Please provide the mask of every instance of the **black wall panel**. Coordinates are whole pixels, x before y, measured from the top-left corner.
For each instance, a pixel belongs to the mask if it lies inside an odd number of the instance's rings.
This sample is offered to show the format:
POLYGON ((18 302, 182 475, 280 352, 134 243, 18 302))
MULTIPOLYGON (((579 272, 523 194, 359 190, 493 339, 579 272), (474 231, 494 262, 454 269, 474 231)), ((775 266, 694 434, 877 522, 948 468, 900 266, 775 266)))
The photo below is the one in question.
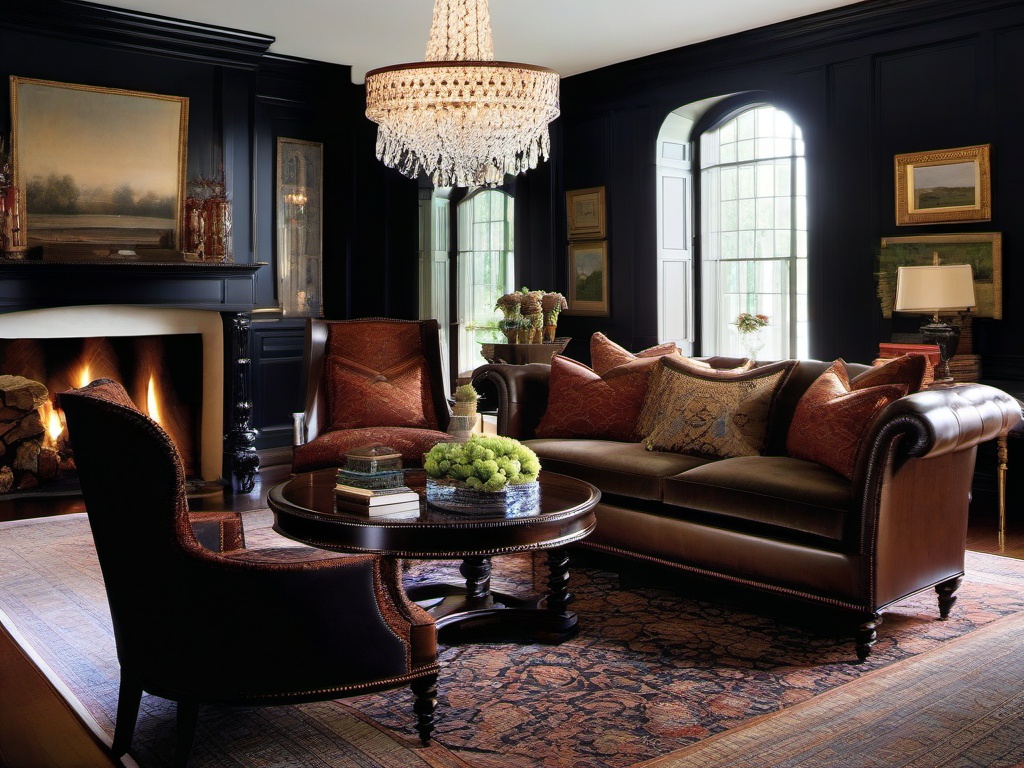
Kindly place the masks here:
MULTIPOLYGON (((808 160, 810 273, 811 355, 868 361, 893 331, 915 330, 919 317, 882 322, 873 276, 881 237, 946 232, 998 231, 1004 234, 1004 301, 1009 304, 1024 278, 1014 255, 1024 235, 1024 189, 1015 183, 1024 155, 1019 137, 1024 99, 1024 4, 1003 0, 924 0, 911 4, 878 1, 855 5, 639 59, 562 80, 561 150, 557 158, 562 185, 552 189, 553 242, 565 246, 564 190, 604 184, 609 205, 609 239, 613 294, 611 318, 564 318, 559 330, 574 337, 572 352, 584 360, 586 338, 597 329, 634 350, 657 342, 654 276, 656 258, 653 156, 658 127, 670 110, 704 98, 749 91, 766 91, 777 105, 791 113, 804 132, 808 160), (992 222, 919 227, 895 227, 893 154, 991 143, 994 210, 992 222)), ((1024 317, 1010 313, 1002 321, 978 321, 974 347, 983 364, 1024 379, 1024 357, 1017 341, 1024 333, 1024 317)), ((549 288, 566 291, 566 274, 558 273, 563 282, 549 288)))

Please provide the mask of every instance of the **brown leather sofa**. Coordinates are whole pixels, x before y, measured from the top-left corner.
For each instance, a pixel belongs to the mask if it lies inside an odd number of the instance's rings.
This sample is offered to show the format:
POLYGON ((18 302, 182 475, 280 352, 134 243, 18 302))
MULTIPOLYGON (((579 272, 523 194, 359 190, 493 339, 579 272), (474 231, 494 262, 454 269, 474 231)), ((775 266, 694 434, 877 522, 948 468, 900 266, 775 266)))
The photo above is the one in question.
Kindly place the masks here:
MULTIPOLYGON (((1007 432, 1022 419, 1018 401, 998 389, 978 384, 947 385, 905 396, 889 404, 870 427, 850 480, 824 466, 785 455, 786 434, 800 396, 831 363, 800 360, 778 394, 764 455, 712 460, 681 454, 647 451, 642 443, 581 439, 535 439, 534 431, 547 406, 550 365, 485 365, 474 371, 473 384, 498 406, 498 433, 524 440, 538 454, 545 469, 584 479, 601 489, 597 529, 581 546, 637 561, 664 566, 853 613, 855 618, 857 657, 864 661, 874 643, 883 608, 915 592, 932 587, 937 591, 941 618, 947 617, 964 573, 967 520, 977 445, 1007 432)), ((713 367, 730 367, 738 361, 712 358, 713 367)), ((848 365, 851 376, 867 370, 868 366, 848 365)))

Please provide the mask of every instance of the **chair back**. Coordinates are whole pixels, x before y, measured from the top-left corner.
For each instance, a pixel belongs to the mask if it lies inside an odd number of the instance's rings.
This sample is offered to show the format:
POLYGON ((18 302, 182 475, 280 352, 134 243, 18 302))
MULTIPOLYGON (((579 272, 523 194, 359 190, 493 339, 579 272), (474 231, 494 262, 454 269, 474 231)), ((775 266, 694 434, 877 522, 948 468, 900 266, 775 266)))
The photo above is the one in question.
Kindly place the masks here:
POLYGON ((438 323, 434 319, 415 321, 377 318, 339 321, 307 320, 303 365, 306 387, 305 412, 305 438, 307 442, 332 429, 396 426, 413 426, 442 431, 447 429, 450 416, 442 371, 438 323))
POLYGON ((192 552, 202 550, 189 525, 184 470, 179 453, 170 437, 157 423, 138 410, 119 383, 102 378, 86 386, 59 394, 59 402, 67 421, 70 442, 106 588, 120 656, 129 648, 150 648, 160 643, 161 631, 189 586, 190 579, 183 575, 192 552))

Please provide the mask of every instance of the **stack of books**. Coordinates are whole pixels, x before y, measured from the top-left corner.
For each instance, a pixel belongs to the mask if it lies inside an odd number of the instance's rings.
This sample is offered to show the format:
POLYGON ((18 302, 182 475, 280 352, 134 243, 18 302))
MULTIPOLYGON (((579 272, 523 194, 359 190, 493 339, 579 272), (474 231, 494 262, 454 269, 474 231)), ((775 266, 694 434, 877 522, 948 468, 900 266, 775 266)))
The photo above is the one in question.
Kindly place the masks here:
POLYGON ((421 496, 406 486, 372 489, 338 483, 335 487, 337 509, 343 512, 375 518, 385 517, 394 518, 415 518, 419 516, 421 496))

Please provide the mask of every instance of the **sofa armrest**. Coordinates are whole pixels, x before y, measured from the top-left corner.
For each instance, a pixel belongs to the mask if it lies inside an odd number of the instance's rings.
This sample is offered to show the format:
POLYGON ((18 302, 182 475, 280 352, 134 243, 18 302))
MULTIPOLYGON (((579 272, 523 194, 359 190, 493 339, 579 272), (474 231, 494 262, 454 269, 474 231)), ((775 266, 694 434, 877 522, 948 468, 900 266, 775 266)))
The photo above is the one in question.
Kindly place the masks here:
POLYGON ((474 386, 486 400, 493 394, 497 402, 497 431, 499 435, 521 439, 529 439, 535 436, 535 430, 547 407, 550 364, 530 363, 521 365, 505 364, 487 364, 474 370, 472 380, 474 386))
POLYGON ((889 441, 899 434, 904 437, 900 450, 902 455, 917 458, 930 458, 969 448, 1006 434, 1023 418, 1018 400, 1001 390, 981 384, 953 384, 933 386, 934 387, 899 399, 888 406, 873 427, 868 443, 877 448, 879 441, 889 441))
POLYGON ((1017 400, 998 389, 978 384, 954 384, 939 386, 901 398, 888 406, 876 421, 859 456, 853 477, 855 486, 862 488, 859 553, 869 558, 868 584, 872 605, 877 608, 930 585, 950 585, 963 574, 968 517, 977 445, 1005 434, 1023 418, 1017 400))

